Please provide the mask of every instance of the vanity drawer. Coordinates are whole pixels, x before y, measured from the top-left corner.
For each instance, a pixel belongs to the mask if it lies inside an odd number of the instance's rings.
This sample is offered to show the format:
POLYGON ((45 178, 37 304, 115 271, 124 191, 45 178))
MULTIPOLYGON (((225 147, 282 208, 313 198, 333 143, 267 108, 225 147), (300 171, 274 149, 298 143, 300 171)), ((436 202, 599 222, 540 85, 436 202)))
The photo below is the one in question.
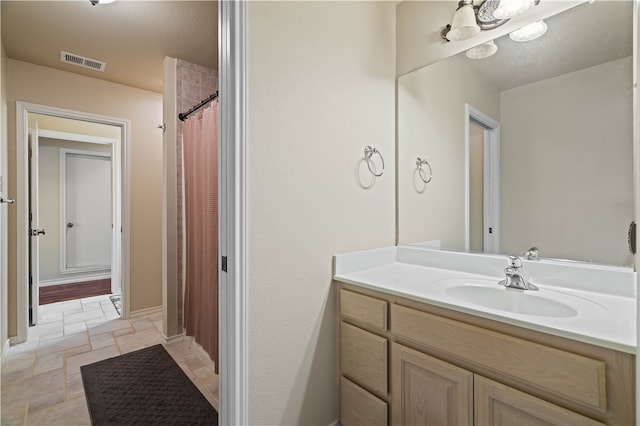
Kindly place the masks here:
POLYGON ((365 426, 369 425, 374 426, 386 426, 388 423, 388 407, 387 403, 368 392, 344 377, 340 377, 340 423, 344 426, 365 426))
POLYGON ((388 305, 387 301, 341 289, 340 292, 340 311, 342 319, 353 321, 380 331, 387 331, 388 305))
POLYGON ((398 337, 407 339, 424 348, 453 360, 458 360, 461 364, 489 371, 499 377, 508 378, 556 396, 605 412, 607 408, 605 366, 604 362, 485 329, 394 304, 391 308, 391 329, 398 337))
POLYGON ((387 390, 387 367, 388 363, 387 348, 387 339, 376 335, 341 321, 340 326, 340 362, 341 374, 347 377, 368 390, 386 398, 387 390))

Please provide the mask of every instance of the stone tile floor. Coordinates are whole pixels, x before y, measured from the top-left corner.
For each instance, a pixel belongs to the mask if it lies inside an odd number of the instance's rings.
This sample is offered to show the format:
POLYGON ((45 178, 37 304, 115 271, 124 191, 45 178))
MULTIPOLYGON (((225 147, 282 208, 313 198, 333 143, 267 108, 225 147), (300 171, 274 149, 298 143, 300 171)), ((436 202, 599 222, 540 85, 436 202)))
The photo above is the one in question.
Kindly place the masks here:
MULTIPOLYGON (((39 307, 39 324, 30 328, 27 342, 11 347, 3 364, 0 380, 1 425, 91 425, 80 373, 80 366, 164 342, 162 335, 162 316, 159 312, 127 320, 121 320, 108 295, 43 305, 39 307)), ((166 349, 208 400, 218 410, 218 377, 214 372, 214 365, 202 348, 187 337, 181 341, 164 345, 166 349)))

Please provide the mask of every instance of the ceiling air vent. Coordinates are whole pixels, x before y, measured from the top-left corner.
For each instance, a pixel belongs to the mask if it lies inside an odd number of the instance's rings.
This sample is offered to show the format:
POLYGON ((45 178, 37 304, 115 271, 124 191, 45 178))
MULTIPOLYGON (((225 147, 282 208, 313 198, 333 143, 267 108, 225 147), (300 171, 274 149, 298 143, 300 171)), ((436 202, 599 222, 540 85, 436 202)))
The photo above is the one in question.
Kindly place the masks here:
POLYGON ((84 67, 87 68, 103 72, 106 67, 106 63, 97 60, 84 57, 67 52, 61 51, 60 54, 60 60, 63 62, 84 67))

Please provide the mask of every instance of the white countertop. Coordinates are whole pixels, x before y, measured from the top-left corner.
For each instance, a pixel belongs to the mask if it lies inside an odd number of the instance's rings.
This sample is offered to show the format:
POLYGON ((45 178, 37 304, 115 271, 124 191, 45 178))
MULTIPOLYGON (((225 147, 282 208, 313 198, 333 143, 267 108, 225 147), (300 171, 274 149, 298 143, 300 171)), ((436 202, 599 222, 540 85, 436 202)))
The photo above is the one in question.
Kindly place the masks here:
POLYGON ((462 299, 452 296, 449 290, 454 285, 468 282, 493 289, 494 282, 496 291, 521 292, 500 286, 496 283, 505 277, 495 274, 506 266, 505 256, 483 255, 399 247, 391 247, 382 249, 339 255, 334 258, 334 280, 482 317, 629 353, 636 353, 636 318, 635 273, 629 268, 568 264, 538 262, 534 265, 525 261, 525 273, 528 266, 545 279, 536 279, 535 272, 530 279, 541 290, 537 292, 526 292, 528 298, 545 298, 570 307, 571 313, 559 316, 531 315, 490 308, 476 303, 473 298, 462 299), (461 266, 455 269, 441 267, 453 263, 461 266), (600 286, 592 279, 594 275, 603 282, 600 286), (572 277, 577 282, 583 282, 585 290, 573 282, 572 277))

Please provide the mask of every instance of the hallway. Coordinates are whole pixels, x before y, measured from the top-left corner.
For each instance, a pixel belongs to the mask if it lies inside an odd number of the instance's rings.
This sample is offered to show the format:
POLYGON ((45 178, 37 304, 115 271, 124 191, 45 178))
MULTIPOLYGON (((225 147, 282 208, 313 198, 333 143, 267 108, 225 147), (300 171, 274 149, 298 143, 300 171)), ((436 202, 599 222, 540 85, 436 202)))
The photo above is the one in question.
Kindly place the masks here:
MULTIPOLYGON (((162 316, 160 312, 126 320, 121 320, 108 295, 104 295, 39 306, 39 324, 29 329, 29 337, 27 342, 10 348, 2 370, 1 406, 1 425, 86 425, 90 423, 79 367, 163 342, 162 330, 162 316)), ((213 406, 218 410, 218 376, 214 374, 214 367, 207 354, 198 346, 192 344, 191 337, 184 340, 166 345, 166 349, 213 406)))

